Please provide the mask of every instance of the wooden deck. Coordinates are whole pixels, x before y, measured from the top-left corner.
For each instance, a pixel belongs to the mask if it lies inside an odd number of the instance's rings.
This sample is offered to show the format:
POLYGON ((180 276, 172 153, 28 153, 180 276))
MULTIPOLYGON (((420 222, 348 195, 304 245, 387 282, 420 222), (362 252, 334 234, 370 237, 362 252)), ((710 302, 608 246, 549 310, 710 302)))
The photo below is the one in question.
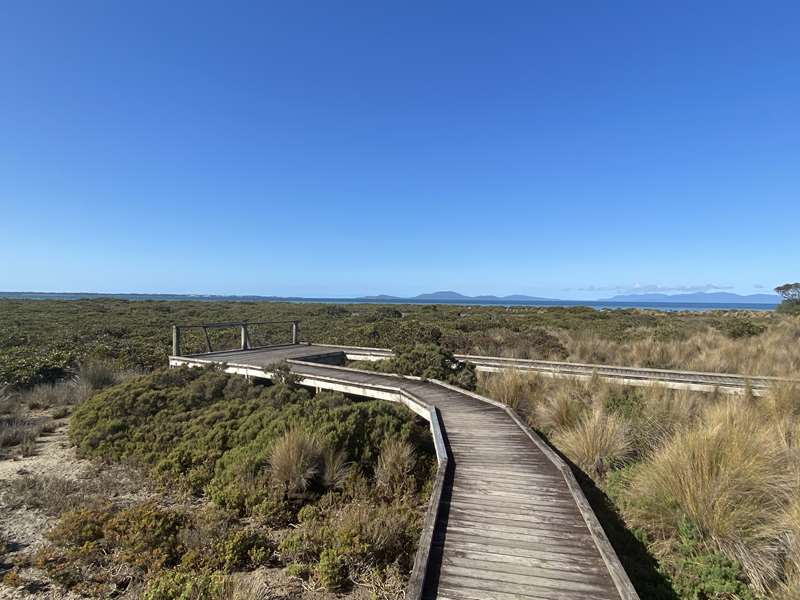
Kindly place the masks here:
POLYGON ((567 465, 505 407, 481 397, 440 383, 319 364, 314 361, 337 362, 337 348, 308 345, 288 345, 279 347, 170 358, 170 364, 226 363, 229 370, 252 376, 269 376, 269 366, 280 360, 288 360, 292 370, 302 377, 304 384, 321 388, 345 390, 386 398, 386 390, 398 389, 436 408, 449 459, 437 506, 433 506, 430 541, 423 558, 418 588, 411 596, 448 600, 577 599, 615 599, 632 600, 638 597, 567 465))

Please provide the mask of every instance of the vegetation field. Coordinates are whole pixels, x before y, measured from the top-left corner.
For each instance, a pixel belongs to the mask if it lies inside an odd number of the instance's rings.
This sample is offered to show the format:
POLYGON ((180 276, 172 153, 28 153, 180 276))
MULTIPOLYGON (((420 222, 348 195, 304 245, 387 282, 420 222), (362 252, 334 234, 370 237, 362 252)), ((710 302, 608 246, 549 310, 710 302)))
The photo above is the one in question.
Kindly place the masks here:
MULTIPOLYGON (((147 600, 249 598, 272 598, 281 578, 293 578, 302 588, 285 598, 321 597, 331 592, 355 598, 400 598, 413 562, 435 462, 427 423, 402 406, 382 401, 357 402, 336 393, 313 394, 288 380, 264 387, 214 369, 157 369, 99 389, 86 390, 73 383, 38 386, 19 396, 7 395, 0 410, 8 421, 21 422, 25 408, 71 411, 69 437, 79 457, 93 459, 96 464, 117 464, 135 472, 151 494, 132 496, 112 483, 98 487, 95 480, 78 481, 55 472, 17 476, 0 486, 4 511, 34 507, 54 517, 44 543, 15 552, 3 575, 4 585, 30 591, 55 584, 65 593, 101 598, 120 596, 147 600)), ((11 442, 3 450, 30 456, 36 453, 36 430, 30 452, 11 442)), ((9 538, 4 554, 17 542, 9 538)))
MULTIPOLYGON (((453 360, 452 352, 795 377, 800 373, 800 317, 784 313, 731 311, 694 313, 572 308, 518 308, 408 305, 121 301, 0 301, 0 454, 0 459, 34 460, 47 436, 59 434, 67 421, 74 460, 102 469, 125 469, 125 478, 75 479, 55 473, 19 474, 0 486, 0 510, 45 514, 46 536, 24 552, 13 539, 0 539, 5 586, 25 589, 33 572, 70 594, 164 598, 263 598, 259 590, 288 588, 282 597, 399 598, 411 565, 434 462, 427 427, 402 406, 298 389, 288 374, 276 385, 262 386, 212 370, 165 370, 173 323, 300 320, 302 340, 400 349, 395 359, 360 367, 445 379, 509 404, 571 462, 642 599, 715 600, 800 597, 800 391, 790 385, 774 389, 765 397, 731 397, 648 388, 626 388, 593 381, 555 380, 509 372, 487 376, 453 360)), ((254 345, 289 341, 290 326, 282 323, 251 328, 254 345)), ((234 329, 210 331, 214 349, 237 347, 240 333, 234 329)), ((197 331, 184 338, 186 351, 203 351, 207 340, 197 331)))
MULTIPOLYGON (((456 352, 508 356, 764 375, 781 375, 800 371, 800 319, 769 312, 744 312, 740 311, 677 313, 637 310, 598 311, 588 308, 479 307, 475 306, 271 303, 249 302, 132 301, 97 299, 70 301, 0 300, 0 382, 21 386, 56 380, 88 359, 103 359, 122 369, 152 369, 162 367, 171 347, 171 324, 187 323, 300 319, 302 340, 392 348, 406 344, 434 343, 456 352)), ((252 344, 289 341, 289 325, 281 324, 251 328, 252 344)), ((211 342, 215 348, 237 347, 239 332, 232 330, 210 330, 211 342)), ((206 339, 197 331, 185 334, 185 351, 204 351, 206 339)))

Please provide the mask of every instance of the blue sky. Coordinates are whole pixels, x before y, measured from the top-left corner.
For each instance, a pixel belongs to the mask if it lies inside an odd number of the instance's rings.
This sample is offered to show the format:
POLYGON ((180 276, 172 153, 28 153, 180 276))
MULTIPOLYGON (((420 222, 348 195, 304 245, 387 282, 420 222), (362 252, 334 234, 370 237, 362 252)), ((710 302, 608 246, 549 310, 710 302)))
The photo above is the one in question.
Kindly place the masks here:
POLYGON ((445 288, 470 293, 519 293, 572 298, 604 297, 630 289, 763 291, 798 277, 800 202, 800 10, 798 2, 634 2, 284 2, 5 2, 0 40, 0 290, 223 293, 329 296, 381 293, 404 295, 445 288))

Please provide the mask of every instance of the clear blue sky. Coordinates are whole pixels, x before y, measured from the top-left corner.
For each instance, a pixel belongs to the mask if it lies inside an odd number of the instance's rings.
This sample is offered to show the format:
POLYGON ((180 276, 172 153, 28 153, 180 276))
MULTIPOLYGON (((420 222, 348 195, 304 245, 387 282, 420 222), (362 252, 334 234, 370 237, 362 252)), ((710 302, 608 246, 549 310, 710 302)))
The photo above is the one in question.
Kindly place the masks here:
POLYGON ((748 294, 800 276, 800 2, 377 2, 20 2, 4 2, 0 27, 0 290, 290 294, 320 296, 386 293, 402 295, 447 288, 469 293, 518 293, 577 298, 603 297, 628 289, 727 289, 748 294))

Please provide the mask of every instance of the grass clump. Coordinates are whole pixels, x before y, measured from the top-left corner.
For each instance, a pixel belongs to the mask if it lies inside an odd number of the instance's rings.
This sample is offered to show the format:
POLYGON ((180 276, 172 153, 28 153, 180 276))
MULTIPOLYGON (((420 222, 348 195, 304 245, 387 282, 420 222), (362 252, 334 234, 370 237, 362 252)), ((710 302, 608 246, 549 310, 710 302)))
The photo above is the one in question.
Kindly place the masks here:
POLYGON ((611 470, 622 466, 631 453, 629 427, 626 421, 613 413, 607 413, 600 409, 596 409, 572 427, 557 431, 552 438, 553 443, 584 471, 596 478, 602 478, 611 470))
POLYGON ((73 381, 60 381, 62 382, 38 384, 20 393, 20 402, 25 405, 31 410, 38 410, 70 407, 80 403, 90 395, 91 389, 84 383, 73 381))
POLYGON ((319 492, 323 487, 322 475, 324 471, 324 456, 323 447, 318 438, 302 429, 293 429, 288 431, 274 442, 268 458, 270 475, 272 481, 282 492, 287 499, 301 501, 306 498, 308 493, 319 492))
POLYGON ((376 486, 390 498, 397 498, 408 492, 413 492, 415 485, 414 470, 417 463, 413 446, 402 440, 390 439, 383 443, 376 470, 376 486))
POLYGON ((2 448, 32 443, 41 432, 41 428, 36 420, 17 416, 0 417, 0 448, 2 448))
POLYGON ((683 519, 688 519, 712 546, 733 558, 741 565, 754 589, 762 593, 780 578, 782 543, 785 531, 778 517, 797 491, 797 481, 792 472, 790 456, 773 429, 764 424, 754 408, 741 401, 733 400, 711 409, 698 426, 680 432, 634 473, 622 498, 627 518, 657 540, 673 539, 683 519))

